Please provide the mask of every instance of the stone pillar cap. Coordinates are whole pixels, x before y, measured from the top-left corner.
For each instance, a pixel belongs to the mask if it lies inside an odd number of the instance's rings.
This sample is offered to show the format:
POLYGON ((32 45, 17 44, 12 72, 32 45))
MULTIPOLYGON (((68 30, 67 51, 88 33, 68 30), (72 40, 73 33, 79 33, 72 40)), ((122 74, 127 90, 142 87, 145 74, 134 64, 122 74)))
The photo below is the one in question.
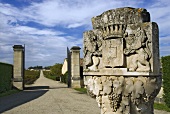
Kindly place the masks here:
POLYGON ((16 49, 22 49, 25 48, 21 45, 14 45, 13 48, 16 49))
POLYGON ((74 46, 70 49, 73 50, 79 50, 82 49, 78 46, 74 46))

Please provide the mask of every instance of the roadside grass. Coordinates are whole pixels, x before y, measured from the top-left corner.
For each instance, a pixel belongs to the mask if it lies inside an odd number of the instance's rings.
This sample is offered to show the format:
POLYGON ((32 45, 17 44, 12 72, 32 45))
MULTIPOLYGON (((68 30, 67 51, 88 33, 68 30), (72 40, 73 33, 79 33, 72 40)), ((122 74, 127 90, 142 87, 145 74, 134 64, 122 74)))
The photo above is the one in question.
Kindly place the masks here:
POLYGON ((44 75, 46 78, 51 79, 56 81, 56 76, 46 75, 44 75))
POLYGON ((55 81, 59 81, 60 79, 60 77, 54 76, 50 74, 50 71, 43 71, 44 76, 49 79, 51 79, 55 81))
POLYGON ((85 88, 73 88, 76 90, 82 93, 87 94, 87 89, 85 88))
POLYGON ((0 93, 0 97, 2 97, 6 96, 20 92, 21 91, 17 89, 14 89, 7 91, 3 93, 0 93))
MULTIPOLYGON (((27 85, 32 84, 38 79, 40 75, 40 71, 33 71, 25 70, 24 74, 25 72, 24 83, 27 85)), ((22 90, 19 90, 13 87, 11 90, 1 93, 0 92, 0 97, 2 97, 17 93, 21 91, 22 90)))
POLYGON ((164 104, 158 103, 154 103, 154 109, 168 111, 166 112, 170 112, 170 108, 169 108, 164 104))
POLYGON ((40 71, 35 71, 25 70, 24 84, 25 83, 27 85, 33 84, 39 77, 40 75, 40 71))

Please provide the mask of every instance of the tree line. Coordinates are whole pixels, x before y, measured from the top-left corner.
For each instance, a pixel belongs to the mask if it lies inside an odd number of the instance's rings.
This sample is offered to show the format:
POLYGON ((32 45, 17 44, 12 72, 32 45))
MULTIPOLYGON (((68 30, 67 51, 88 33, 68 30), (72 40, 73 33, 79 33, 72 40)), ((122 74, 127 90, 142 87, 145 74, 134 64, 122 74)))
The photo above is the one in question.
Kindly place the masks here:
POLYGON ((48 66, 42 67, 44 66, 40 66, 36 65, 38 66, 31 66, 27 68, 30 69, 36 69, 34 70, 38 69, 42 69, 51 70, 49 69, 53 66, 48 66))
POLYGON ((43 69, 50 70, 50 75, 56 76, 60 76, 61 74, 62 64, 58 63, 57 63, 52 66, 48 66, 42 67, 44 66, 37 66, 39 65, 35 66, 32 66, 28 67, 29 70, 34 69, 35 70, 39 70, 43 69))

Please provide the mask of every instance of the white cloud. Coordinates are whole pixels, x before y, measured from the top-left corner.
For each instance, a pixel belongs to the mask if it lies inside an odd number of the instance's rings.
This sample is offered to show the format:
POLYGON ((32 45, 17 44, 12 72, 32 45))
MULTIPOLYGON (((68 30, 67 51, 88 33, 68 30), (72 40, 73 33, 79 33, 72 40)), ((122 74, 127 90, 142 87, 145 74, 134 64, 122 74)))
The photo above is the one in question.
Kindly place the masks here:
POLYGON ((54 31, 49 29, 45 29, 41 30, 34 28, 26 26, 18 26, 14 28, 18 33, 15 34, 23 34, 38 35, 49 35, 47 36, 56 35, 61 35, 65 33, 63 33, 58 31, 54 31))
POLYGON ((152 6, 148 8, 148 10, 150 13, 151 17, 151 21, 153 21, 157 23, 159 27, 161 37, 163 35, 169 34, 169 30, 168 30, 170 26, 169 19, 170 21, 170 1, 168 0, 162 0, 154 3, 157 3, 152 6))
POLYGON ((124 2, 115 0, 116 1, 110 0, 104 0, 106 1, 100 0, 92 0, 94 1, 89 0, 79 1, 81 0, 76 0, 72 1, 68 0, 52 0, 50 1, 44 1, 44 2, 40 4, 35 3, 34 2, 32 6, 24 10, 26 11, 30 11, 32 12, 28 12, 32 15, 33 13, 36 14, 34 18, 34 20, 38 20, 38 22, 47 26, 54 26, 60 24, 69 28, 81 26, 87 24, 91 24, 91 18, 96 15, 98 15, 107 10, 118 7, 122 7, 126 5, 129 5, 134 4, 136 3, 131 1, 125 2, 128 4, 124 4, 124 2))
POLYGON ((170 36, 164 36, 166 37, 162 37, 160 38, 160 42, 163 46, 164 45, 170 44, 170 36))
MULTIPOLYGON (((10 16, 21 21, 27 22, 29 21, 33 21, 39 23, 43 25, 52 27, 55 26, 61 25, 70 28, 72 28, 84 25, 90 25, 91 23, 91 18, 94 16, 98 15, 107 10, 116 8, 121 7, 140 7, 141 4, 148 4, 143 1, 119 0, 104 0, 106 1, 100 0, 96 0, 90 1, 92 0, 76 0, 72 1, 68 0, 45 0, 42 2, 32 2, 30 6, 28 6, 21 8, 17 8, 11 5, 7 4, 1 4, 0 2, 0 9, 1 13, 7 15, 5 16, 10 16)), ((156 0, 151 6, 147 6, 146 9, 148 9, 151 13, 151 17, 154 22, 154 20, 159 21, 163 16, 167 16, 169 15, 166 15, 170 13, 169 7, 170 1, 166 0, 156 0)))
POLYGON ((170 46, 161 46, 160 49, 160 53, 163 57, 164 56, 170 55, 170 46))
MULTIPOLYGON (((29 4, 31 5, 20 8, 18 8, 12 5, 0 3, 0 48, 1 52, 8 56, 4 60, 4 56, 0 55, 0 61, 12 61, 12 49, 12 45, 19 44, 26 44, 26 55, 27 65, 35 64, 39 65, 38 63, 54 64, 56 62, 62 62, 66 55, 66 46, 71 47, 75 45, 82 47, 82 38, 78 38, 65 31, 58 30, 57 26, 69 29, 75 29, 81 26, 91 29, 91 18, 100 14, 105 11, 110 9, 114 9, 120 7, 134 7, 147 6, 143 8, 145 8, 150 12, 152 21, 154 21, 158 23, 160 30, 160 36, 168 36, 166 37, 161 37, 160 40, 161 47, 160 48, 162 54, 166 55, 170 54, 168 50, 170 44, 166 44, 169 40, 169 35, 170 22, 169 24, 170 16, 170 0, 158 0, 154 1, 148 5, 148 1, 144 1, 120 0, 60 0, 45 0, 41 2, 33 2, 33 0, 24 0, 31 3, 29 4), (38 23, 44 27, 44 28, 35 27, 26 25, 29 21, 30 22, 38 23)), ((80 33, 73 33, 76 34, 83 34, 84 30, 80 33)))
POLYGON ((161 37, 160 40, 160 46, 161 44, 160 48, 160 52, 161 56, 165 56, 170 55, 170 36, 164 36, 166 37, 161 37))
POLYGON ((44 62, 45 60, 47 65, 52 65, 56 62, 61 62, 66 56, 66 48, 67 46, 71 47, 71 45, 81 45, 79 44, 81 43, 77 42, 76 38, 70 36, 66 36, 64 32, 59 31, 52 29, 45 29, 47 28, 42 29, 26 26, 19 25, 15 19, 9 16, 7 16, 3 14, 0 15, 4 18, 1 20, 0 18, 0 24, 2 25, 0 29, 0 50, 1 54, 0 57, 0 61, 12 63, 13 61, 13 51, 12 46, 18 44, 22 45, 26 44, 26 63, 27 67, 32 65, 32 64, 36 65, 40 65, 38 63, 45 65, 44 62), (9 24, 9 20, 11 20, 17 24, 14 27, 10 22, 9 24), (59 59, 55 58, 59 57, 59 59), (61 36, 65 35, 64 36, 64 37, 61 36))
POLYGON ((1 7, 0 9, 3 14, 7 14, 6 15, 15 17, 20 20, 25 22, 32 21, 48 26, 52 26, 61 25, 70 28, 76 27, 84 25, 91 24, 91 22, 90 21, 93 16, 98 15, 107 10, 112 9, 117 7, 132 6, 137 4, 138 2, 131 1, 129 0, 125 1, 111 0, 104 0, 106 1, 100 0, 92 0, 94 1, 88 0, 76 0, 72 1, 68 0, 53 0, 47 1, 49 0, 44 0, 42 3, 32 2, 30 6, 25 7, 21 9, 19 9, 15 7, 8 4, 2 4, 0 5, 1 7))

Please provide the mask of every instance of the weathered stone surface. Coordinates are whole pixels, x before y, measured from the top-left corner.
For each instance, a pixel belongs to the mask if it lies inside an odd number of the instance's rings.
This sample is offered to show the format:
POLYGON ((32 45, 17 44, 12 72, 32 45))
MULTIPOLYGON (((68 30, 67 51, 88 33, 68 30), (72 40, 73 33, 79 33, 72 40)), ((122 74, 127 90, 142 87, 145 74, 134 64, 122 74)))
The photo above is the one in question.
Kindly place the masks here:
POLYGON ((107 11, 98 16, 92 18, 93 30, 88 31, 84 32, 84 77, 85 75, 84 81, 89 93, 92 97, 96 97, 98 104, 101 109, 101 114, 153 114, 153 104, 155 96, 157 95, 160 89, 161 85, 161 80, 159 54, 159 33, 157 24, 153 22, 150 22, 150 15, 146 9, 138 8, 119 8, 107 11))
POLYGON ((128 68, 128 71, 152 72, 156 75, 158 75, 160 71, 159 64, 159 49, 158 36, 159 35, 154 32, 158 32, 158 27, 156 23, 149 22, 145 22, 145 23, 132 24, 128 24, 125 31, 124 32, 123 37, 119 38, 117 36, 113 37, 114 36, 110 36, 106 39, 105 40, 102 36, 98 37, 100 32, 96 32, 97 30, 92 31, 88 31, 84 33, 84 57, 85 61, 84 66, 85 70, 97 71, 102 68, 116 68, 120 67, 124 68, 128 68))
POLYGON ((137 23, 150 22, 150 16, 149 12, 146 11, 148 10, 141 8, 136 8, 127 7, 123 8, 120 8, 109 10, 105 12, 98 16, 92 18, 92 21, 93 29, 96 29, 106 27, 106 28, 111 25, 114 25, 115 27, 120 24, 120 25, 123 24, 133 24, 137 23))
POLYGON ((106 114, 111 114, 115 112, 115 114, 126 114, 124 113, 137 114, 141 112, 143 113, 141 114, 152 114, 153 108, 154 99, 158 93, 160 88, 160 83, 161 85, 160 79, 157 77, 134 77, 114 76, 102 76, 100 77, 92 76, 85 85, 90 88, 88 90, 91 94, 93 98, 95 96, 99 106, 101 108, 102 112, 106 112, 106 114), (134 111, 131 110, 133 109, 134 111))
POLYGON ((13 85, 17 88, 21 90, 25 89, 24 88, 23 77, 24 79, 23 75, 24 77, 23 73, 24 75, 24 67, 23 69, 24 65, 23 67, 24 63, 24 47, 21 45, 15 45, 13 46, 14 52, 14 63, 13 74, 14 72, 13 76, 14 74, 13 78, 14 76, 13 81, 13 85))
POLYGON ((81 88, 80 79, 80 49, 82 48, 75 46, 74 45, 71 49, 71 54, 72 52, 71 57, 71 87, 74 88, 81 88))

